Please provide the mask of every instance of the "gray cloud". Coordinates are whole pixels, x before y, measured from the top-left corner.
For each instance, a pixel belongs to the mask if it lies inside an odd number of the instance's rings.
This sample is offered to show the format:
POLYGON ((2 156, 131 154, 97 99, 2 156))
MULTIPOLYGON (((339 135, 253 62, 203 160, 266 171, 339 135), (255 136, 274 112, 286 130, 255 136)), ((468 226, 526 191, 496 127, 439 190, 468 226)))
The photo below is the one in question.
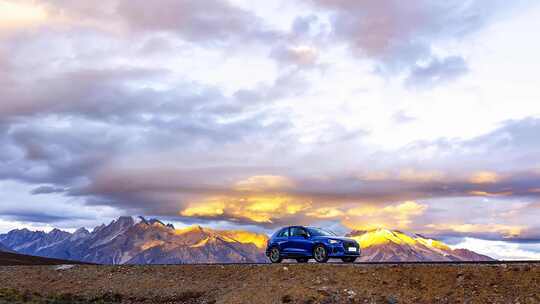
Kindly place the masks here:
POLYGON ((184 1, 165 0, 156 5, 147 1, 141 0, 120 1, 117 10, 118 14, 126 20, 130 27, 143 30, 171 31, 180 34, 183 38, 193 41, 227 41, 234 40, 240 42, 269 39, 274 38, 277 34, 270 30, 265 28, 263 21, 251 13, 234 6, 227 1, 218 0, 184 1))
POLYGON ((34 188, 31 192, 31 194, 35 195, 42 194, 59 193, 62 193, 67 190, 63 189, 65 188, 61 188, 50 186, 49 186, 43 185, 45 186, 40 186, 36 188, 34 188))
POLYGON ((530 117, 519 120, 513 120, 502 122, 498 128, 491 132, 468 140, 443 138, 433 141, 422 141, 413 143, 407 146, 401 151, 403 159, 410 162, 418 162, 416 152, 430 149, 435 152, 430 158, 422 160, 433 169, 467 168, 471 170, 482 170, 488 168, 501 172, 535 170, 539 167, 537 156, 540 151, 540 144, 535 139, 540 129, 540 118, 530 117))
POLYGON ((416 88, 433 87, 452 81, 467 73, 468 68, 464 59, 458 56, 450 56, 441 60, 434 57, 426 66, 416 66, 411 69, 410 73, 405 82, 410 87, 416 88))
POLYGON ((146 32, 169 32, 177 34, 182 39, 198 43, 220 44, 234 42, 252 42, 276 39, 281 34, 268 27, 263 20, 252 13, 242 9, 225 0, 207 0, 193 1, 183 0, 179 1, 169 0, 160 1, 159 4, 142 0, 115 0, 100 4, 57 0, 49 0, 42 3, 51 14, 56 16, 69 15, 76 19, 107 24, 111 29, 123 26, 133 31, 146 32))
POLYGON ((0 105, 0 116, 4 117, 28 116, 39 114, 73 114, 101 120, 138 119, 144 114, 162 114, 181 111, 188 113, 205 111, 208 115, 222 111, 223 106, 227 106, 228 113, 242 111, 244 106, 249 108, 249 104, 239 104, 223 95, 217 88, 207 87, 191 83, 180 83, 174 88, 164 91, 160 91, 144 86, 143 82, 164 80, 166 75, 167 71, 157 70, 121 68, 103 70, 97 69, 80 70, 62 73, 45 79, 40 79, 33 84, 21 82, 0 89, 7 102, 0 105))
POLYGON ((3 212, 2 217, 9 220, 9 219, 13 220, 30 222, 35 223, 55 223, 63 221, 74 221, 82 219, 86 219, 87 218, 82 218, 75 216, 71 214, 68 215, 50 214, 44 212, 24 210, 20 211, 16 211, 3 212))
MULTIPOLYGON (((374 59, 379 65, 377 69, 381 74, 390 75, 403 71, 411 71, 408 83, 422 86, 439 84, 439 80, 451 81, 468 70, 463 59, 457 56, 451 56, 439 58, 433 53, 432 46, 442 41, 462 38, 469 34, 476 32, 492 20, 494 15, 502 11, 506 11, 510 5, 502 1, 493 1, 488 4, 482 1, 451 1, 437 2, 421 0, 407 1, 390 0, 373 2, 369 1, 339 0, 308 0, 316 6, 331 13, 332 37, 336 40, 346 43, 352 51, 362 57, 374 59), (420 62, 429 62, 427 66, 423 66, 420 62)), ((305 22, 298 25, 301 30, 306 28, 305 22)))
POLYGON ((38 79, 32 85, 21 80, 13 85, 0 88, 6 101, 0 105, 0 115, 4 117, 9 116, 25 116, 37 114, 63 113, 68 114, 79 114, 103 118, 113 116, 118 113, 127 113, 139 110, 145 105, 144 99, 153 97, 153 90, 143 89, 132 91, 129 86, 144 78, 151 79, 164 71, 148 70, 125 69, 96 70, 91 69, 66 72, 43 79, 38 79))

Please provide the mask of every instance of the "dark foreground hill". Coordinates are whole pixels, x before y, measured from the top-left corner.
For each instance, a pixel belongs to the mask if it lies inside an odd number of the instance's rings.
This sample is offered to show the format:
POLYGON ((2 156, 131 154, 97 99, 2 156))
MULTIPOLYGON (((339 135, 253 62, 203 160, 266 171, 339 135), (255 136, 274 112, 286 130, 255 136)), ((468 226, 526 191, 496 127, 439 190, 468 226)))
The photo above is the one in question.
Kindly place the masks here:
POLYGON ((22 299, 36 303, 223 303, 231 304, 238 303, 258 304, 263 303, 455 303, 540 303, 540 264, 472 264, 444 265, 439 264, 415 265, 318 264, 242 265, 103 266, 77 266, 61 269, 49 266, 23 267, 0 267, 0 303, 21 303, 22 299))
POLYGON ((81 264, 81 262, 72 261, 56 259, 46 258, 34 256, 25 255, 9 252, 0 252, 0 266, 26 265, 52 265, 75 264, 81 264))

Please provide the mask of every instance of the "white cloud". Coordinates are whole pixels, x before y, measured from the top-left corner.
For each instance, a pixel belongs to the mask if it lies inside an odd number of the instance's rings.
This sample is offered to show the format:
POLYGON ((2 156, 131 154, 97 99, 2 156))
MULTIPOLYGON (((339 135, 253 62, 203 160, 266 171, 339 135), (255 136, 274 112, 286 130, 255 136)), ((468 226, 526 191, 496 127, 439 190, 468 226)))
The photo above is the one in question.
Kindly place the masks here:
MULTIPOLYGON (((33 222, 28 222, 14 221, 4 220, 0 218, 0 234, 2 233, 6 233, 12 230, 25 228, 34 231, 43 231, 48 232, 52 230, 57 227, 51 224, 40 225, 33 222)), ((65 229, 63 230, 69 231, 73 231, 73 229, 65 229)))
MULTIPOLYGON (((496 259, 503 260, 540 260, 540 251, 533 251, 525 248, 524 244, 501 241, 495 241, 478 239, 467 237, 464 240, 450 247, 453 248, 463 248, 471 250, 478 253, 487 255, 496 259)), ((537 248, 540 248, 540 243, 536 243, 537 248)))

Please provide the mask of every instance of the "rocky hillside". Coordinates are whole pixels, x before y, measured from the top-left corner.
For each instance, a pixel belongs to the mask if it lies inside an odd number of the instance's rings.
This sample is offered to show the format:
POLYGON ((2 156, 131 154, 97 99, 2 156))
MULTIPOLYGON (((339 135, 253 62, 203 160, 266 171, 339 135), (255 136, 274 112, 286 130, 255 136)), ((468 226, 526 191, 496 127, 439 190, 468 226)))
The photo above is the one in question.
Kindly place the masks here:
POLYGON ((92 232, 82 228, 73 233, 64 232, 56 229, 48 233, 30 231, 26 229, 12 231, 6 234, 0 235, 0 241, 20 253, 39 256, 104 264, 162 264, 207 263, 255 262, 265 262, 264 249, 266 236, 248 232, 212 230, 196 226, 181 230, 177 230, 171 225, 166 225, 157 219, 147 220, 143 218, 122 217, 106 225, 97 226, 92 232))
POLYGON ((447 245, 439 241, 423 237, 419 235, 410 235, 403 232, 384 229, 377 229, 368 231, 353 231, 347 235, 358 241, 362 249, 362 255, 359 261, 389 261, 393 262, 402 261, 486 261, 494 259, 487 256, 476 253, 466 249, 452 249, 447 245))

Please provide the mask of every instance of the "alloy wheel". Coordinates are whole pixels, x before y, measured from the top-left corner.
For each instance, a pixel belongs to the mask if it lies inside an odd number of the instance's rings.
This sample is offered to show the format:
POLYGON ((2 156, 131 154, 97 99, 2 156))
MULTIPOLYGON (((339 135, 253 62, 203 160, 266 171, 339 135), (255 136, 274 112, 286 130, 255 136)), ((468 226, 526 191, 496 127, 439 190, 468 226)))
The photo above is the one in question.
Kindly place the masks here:
POLYGON ((326 248, 320 245, 314 248, 314 257, 317 262, 324 263, 328 260, 328 256, 326 248))
POLYGON ((271 251, 270 254, 270 261, 273 263, 279 263, 281 261, 279 249, 274 247, 271 251))

